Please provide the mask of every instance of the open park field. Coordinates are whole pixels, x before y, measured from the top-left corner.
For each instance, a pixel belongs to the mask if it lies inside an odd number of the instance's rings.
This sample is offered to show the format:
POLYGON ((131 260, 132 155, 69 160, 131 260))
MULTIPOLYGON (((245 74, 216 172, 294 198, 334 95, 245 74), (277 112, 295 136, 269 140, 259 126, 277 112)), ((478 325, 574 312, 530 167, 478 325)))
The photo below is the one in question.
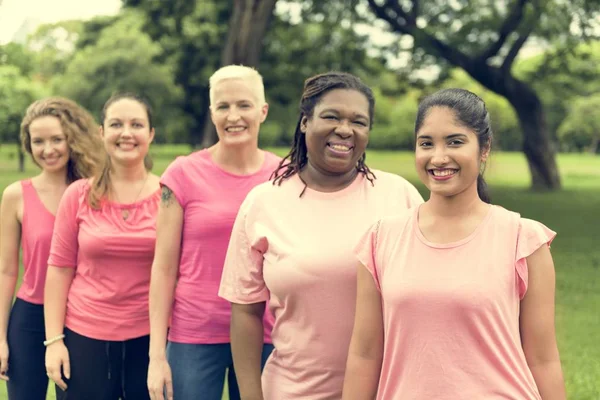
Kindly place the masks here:
MULTIPOLYGON (((578 154, 564 154, 557 157, 565 189, 555 193, 535 193, 528 190, 529 176, 524 156, 519 153, 497 153, 492 156, 486 177, 491 188, 493 203, 518 212, 525 217, 538 220, 559 233, 552 247, 557 274, 557 333, 569 399, 578 400, 600 400, 600 247, 598 243, 600 236, 600 157, 578 154)), ((413 155, 409 152, 373 152, 368 153, 367 162, 370 167, 400 174, 416 185, 425 197, 425 189, 418 180, 413 163, 413 155)), ((1 145, 0 150, 0 190, 13 181, 34 175, 38 170, 28 161, 25 173, 18 173, 14 145, 1 145)), ((155 158, 155 172, 159 175, 176 155, 189 152, 186 146, 156 146, 152 148, 155 158)), ((5 385, 0 382, 0 400, 6 400, 5 385)), ((286 149, 275 149, 277 153, 284 154, 286 149)), ((47 399, 55 399, 52 389, 47 399)))

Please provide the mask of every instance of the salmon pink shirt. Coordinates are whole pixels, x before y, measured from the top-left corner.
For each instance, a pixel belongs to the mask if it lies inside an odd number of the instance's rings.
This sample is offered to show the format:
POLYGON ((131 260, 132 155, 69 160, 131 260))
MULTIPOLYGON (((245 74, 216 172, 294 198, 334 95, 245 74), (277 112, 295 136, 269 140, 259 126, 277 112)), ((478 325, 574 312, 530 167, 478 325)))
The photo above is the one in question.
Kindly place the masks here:
POLYGON ((42 202, 30 179, 21 181, 23 204, 23 215, 21 223, 21 235, 22 257, 24 272, 22 282, 16 297, 28 302, 39 305, 43 304, 45 279, 48 266, 47 262, 49 253, 55 217, 45 206, 42 202))
POLYGON ((104 200, 100 209, 92 209, 88 204, 89 180, 83 179, 71 184, 64 193, 58 209, 48 264, 57 267, 75 269, 75 275, 68 294, 65 327, 91 339, 121 341, 149 335, 149 313, 148 302, 150 277, 156 237, 156 220, 160 196, 159 189, 151 195, 132 204, 124 205, 104 200), (128 220, 123 220, 122 209, 130 210, 128 220))
POLYGON ((384 328, 384 354, 377 396, 378 400, 401 399, 426 400, 499 399, 541 400, 522 348, 519 325, 520 302, 528 288, 528 268, 526 258, 542 246, 549 245, 555 236, 554 232, 538 222, 523 218, 498 206, 490 206, 488 214, 472 234, 459 241, 443 244, 432 243, 425 238, 418 226, 418 207, 402 216, 384 218, 367 233, 356 248, 356 256, 372 275, 382 299, 384 328))
POLYGON ((354 319, 356 296, 356 273, 358 263, 351 252, 365 231, 379 218, 404 212, 408 208, 423 202, 415 187, 401 177, 380 171, 373 171, 377 178, 373 185, 361 172, 350 186, 339 191, 328 193, 307 189, 297 174, 283 181, 280 186, 269 182, 259 186, 250 193, 242 205, 234 226, 228 251, 219 295, 231 302, 241 304, 268 302, 268 309, 276 316, 272 336, 275 349, 269 358, 262 374, 264 400, 302 399, 319 400, 340 399, 348 350, 354 319))
MULTIPOLYGON (((230 342, 230 330, 231 304, 217 296, 228 244, 235 218, 242 202, 251 189, 267 180, 278 166, 281 158, 269 152, 264 152, 263 166, 257 172, 247 175, 238 175, 225 171, 213 161, 211 153, 205 149, 186 156, 178 157, 167 169, 161 177, 161 185, 165 185, 171 190, 184 211, 180 260, 172 313, 172 319, 168 338, 171 342, 191 344, 217 344, 230 342)), ((265 343, 271 343, 272 316, 266 312, 264 336, 265 343)))

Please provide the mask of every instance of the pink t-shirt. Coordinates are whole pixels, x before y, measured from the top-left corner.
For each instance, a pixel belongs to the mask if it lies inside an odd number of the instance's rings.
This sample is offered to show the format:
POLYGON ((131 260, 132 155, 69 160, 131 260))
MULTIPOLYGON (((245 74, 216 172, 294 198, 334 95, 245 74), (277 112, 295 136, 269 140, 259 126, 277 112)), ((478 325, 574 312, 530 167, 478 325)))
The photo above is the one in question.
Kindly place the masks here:
POLYGON ((264 368, 262 382, 265 400, 298 399, 325 400, 341 398, 347 353, 353 325, 355 308, 357 262, 351 252, 364 232, 378 219, 387 215, 394 215, 422 202, 422 198, 414 187, 401 177, 380 171, 373 171, 377 177, 373 186, 362 173, 345 189, 331 193, 319 192, 309 188, 300 196, 305 187, 298 175, 294 175, 276 187, 270 182, 257 187, 247 197, 236 220, 228 251, 219 295, 232 302, 244 304, 266 301, 275 318, 272 336, 275 349, 264 368))
MULTIPOLYGON (((180 263, 174 300, 169 338, 171 342, 194 344, 214 344, 230 342, 230 328, 231 304, 217 296, 228 244, 235 218, 242 202, 250 190, 260 183, 266 182, 277 167, 281 159, 270 152, 264 152, 264 161, 260 170, 250 175, 236 175, 225 171, 213 161, 211 153, 207 150, 202 150, 187 156, 178 157, 167 169, 161 177, 161 184, 172 190, 177 200, 184 210, 180 263)), ((272 326, 272 317, 266 312, 265 321, 265 343, 271 343, 270 334, 272 326)))
POLYGON ((47 270, 47 263, 50 247, 55 217, 45 206, 42 202, 30 179, 21 181, 23 201, 23 214, 21 226, 21 232, 22 258, 24 270, 22 284, 17 294, 18 298, 34 304, 43 304, 45 279, 47 270))
POLYGON ((100 209, 92 209, 88 204, 89 181, 82 179, 71 184, 64 193, 58 209, 48 264, 55 267, 76 268, 75 275, 68 294, 65 324, 67 328, 87 337, 100 340, 122 341, 149 334, 149 315, 148 304, 149 286, 156 236, 156 220, 160 196, 160 190, 133 204, 125 205, 104 201, 100 209), (124 220, 122 216, 123 207, 130 210, 128 219, 124 220))
POLYGON ((526 258, 542 246, 551 243, 556 234, 543 225, 497 206, 491 206, 488 215, 471 235, 455 243, 437 244, 427 241, 418 227, 418 207, 402 216, 383 219, 368 232, 356 248, 356 255, 372 274, 382 297, 384 325, 384 354, 377 399, 441 399, 500 399, 539 400, 540 396, 525 357, 520 341, 519 318, 520 301, 527 291, 528 273, 526 258))

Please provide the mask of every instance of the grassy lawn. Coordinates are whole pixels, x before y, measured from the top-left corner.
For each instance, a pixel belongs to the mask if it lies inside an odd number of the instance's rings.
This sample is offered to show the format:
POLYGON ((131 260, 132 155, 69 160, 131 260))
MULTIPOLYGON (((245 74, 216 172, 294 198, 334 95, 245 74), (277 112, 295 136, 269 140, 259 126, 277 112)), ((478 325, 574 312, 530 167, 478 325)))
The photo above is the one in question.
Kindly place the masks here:
MULTIPOLYGON (((598 241, 600 234, 600 158, 587 155, 561 155, 558 160, 564 187, 562 191, 555 193, 534 193, 527 190, 529 179, 526 161, 522 155, 517 153, 496 153, 491 160, 487 173, 494 203, 515 211, 526 217, 538 220, 559 233, 552 247, 557 273, 557 332, 569 398, 579 400, 600 400, 600 349, 598 332, 600 332, 600 247, 598 241)), ((407 152, 369 152, 367 160, 370 167, 400 174, 415 184, 425 196, 425 190, 418 180, 413 164, 412 154, 407 152)), ((28 163, 26 174, 15 173, 17 161, 14 156, 14 146, 0 146, 0 190, 12 182, 35 174, 37 170, 28 163)), ((174 156, 188 152, 185 147, 166 146, 162 147, 157 146, 152 149, 155 154, 155 173, 162 173, 174 156)), ((6 399, 5 386, 0 383, 0 400, 6 399)), ((52 392, 48 399, 55 399, 52 392)))

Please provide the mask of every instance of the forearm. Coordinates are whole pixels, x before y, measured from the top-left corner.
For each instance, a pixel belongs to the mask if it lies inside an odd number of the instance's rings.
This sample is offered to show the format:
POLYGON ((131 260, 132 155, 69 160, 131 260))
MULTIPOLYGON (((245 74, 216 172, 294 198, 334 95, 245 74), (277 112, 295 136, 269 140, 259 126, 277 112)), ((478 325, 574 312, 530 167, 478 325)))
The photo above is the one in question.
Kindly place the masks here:
POLYGON ((149 305, 150 313, 150 337, 149 358, 166 358, 166 346, 168 326, 170 317, 176 283, 176 273, 170 273, 158 272, 153 274, 151 281, 149 305))
POLYGON ((17 280, 17 276, 10 274, 0 273, 0 342, 6 341, 7 337, 8 324, 10 312, 12 305, 17 280))
POLYGON ((553 361, 529 366, 541 396, 542 400, 566 400, 566 393, 561 365, 559 361, 553 361))
POLYGON ((231 344, 235 369, 239 388, 241 396, 244 400, 252 400, 263 399, 261 380, 261 358, 264 339, 263 332, 263 320, 262 315, 242 312, 233 312, 231 324, 231 344))
POLYGON ((46 338, 50 339, 62 334, 64 330, 67 301, 68 292, 74 276, 75 271, 70 268, 61 268, 50 266, 48 269, 45 287, 44 302, 44 316, 45 322, 46 338))
POLYGON ((381 365, 381 357, 372 358, 350 353, 348 358, 344 383, 343 392, 343 400, 360 400, 375 399, 377 392, 380 377, 381 365))

